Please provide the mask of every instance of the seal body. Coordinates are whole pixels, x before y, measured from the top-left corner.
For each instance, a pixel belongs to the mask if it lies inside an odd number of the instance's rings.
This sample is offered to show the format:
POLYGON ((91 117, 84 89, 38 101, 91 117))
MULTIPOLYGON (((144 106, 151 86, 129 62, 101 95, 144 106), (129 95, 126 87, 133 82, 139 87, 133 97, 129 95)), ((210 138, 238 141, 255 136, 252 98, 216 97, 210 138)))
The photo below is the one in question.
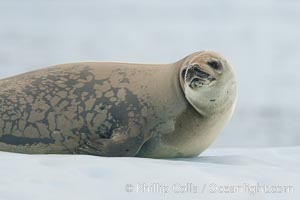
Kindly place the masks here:
POLYGON ((208 147, 230 118, 233 110, 236 97, 236 82, 234 76, 227 77, 230 86, 223 88, 228 98, 223 98, 224 93, 219 102, 217 93, 212 99, 199 105, 195 103, 199 92, 194 89, 195 94, 187 89, 192 85, 187 81, 194 73, 190 66, 192 59, 205 55, 220 59, 218 54, 208 51, 195 53, 173 64, 143 64, 100 62, 87 62, 62 64, 0 80, 0 151, 40 154, 41 153, 54 154, 86 154, 104 156, 134 156, 160 158, 169 157, 185 157, 197 155, 208 147), (214 108, 214 106, 219 109, 210 109, 214 112, 206 112, 205 108, 214 108))

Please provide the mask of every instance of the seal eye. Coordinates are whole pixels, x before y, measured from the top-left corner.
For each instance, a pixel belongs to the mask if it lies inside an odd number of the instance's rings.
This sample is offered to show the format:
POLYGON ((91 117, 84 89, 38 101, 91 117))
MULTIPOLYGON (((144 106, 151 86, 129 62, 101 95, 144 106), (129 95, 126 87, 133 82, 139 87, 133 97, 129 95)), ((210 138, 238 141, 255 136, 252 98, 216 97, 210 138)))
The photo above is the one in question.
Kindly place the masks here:
POLYGON ((215 70, 220 70, 221 69, 221 65, 218 61, 212 60, 210 61, 208 61, 207 64, 215 70))

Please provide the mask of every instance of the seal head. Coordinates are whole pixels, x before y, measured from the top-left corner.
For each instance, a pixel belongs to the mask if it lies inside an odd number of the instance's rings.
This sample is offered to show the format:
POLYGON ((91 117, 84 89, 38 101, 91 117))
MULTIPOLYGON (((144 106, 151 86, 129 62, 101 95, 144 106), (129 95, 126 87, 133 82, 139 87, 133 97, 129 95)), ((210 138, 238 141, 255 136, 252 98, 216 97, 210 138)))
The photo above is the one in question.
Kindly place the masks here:
POLYGON ((186 97, 189 102, 201 115, 206 116, 211 114, 218 113, 225 111, 225 109, 233 109, 235 104, 237 93, 237 86, 236 81, 235 74, 231 66, 226 59, 217 53, 212 51, 202 51, 193 54, 187 57, 184 61, 180 71, 180 83, 186 97))

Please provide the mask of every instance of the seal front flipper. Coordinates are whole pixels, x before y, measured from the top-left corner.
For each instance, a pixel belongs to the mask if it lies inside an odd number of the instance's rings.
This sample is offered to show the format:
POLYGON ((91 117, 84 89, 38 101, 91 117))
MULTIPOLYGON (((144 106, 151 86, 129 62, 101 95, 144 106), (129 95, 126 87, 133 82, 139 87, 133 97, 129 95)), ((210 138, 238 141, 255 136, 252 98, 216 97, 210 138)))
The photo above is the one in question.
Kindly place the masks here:
POLYGON ((119 128, 116 128, 110 138, 90 138, 86 140, 84 144, 80 146, 76 149, 75 153, 82 154, 94 155, 99 156, 116 157, 131 156, 135 156, 138 152, 145 141, 145 138, 142 129, 143 126, 139 123, 131 122, 128 126, 124 126, 119 128))

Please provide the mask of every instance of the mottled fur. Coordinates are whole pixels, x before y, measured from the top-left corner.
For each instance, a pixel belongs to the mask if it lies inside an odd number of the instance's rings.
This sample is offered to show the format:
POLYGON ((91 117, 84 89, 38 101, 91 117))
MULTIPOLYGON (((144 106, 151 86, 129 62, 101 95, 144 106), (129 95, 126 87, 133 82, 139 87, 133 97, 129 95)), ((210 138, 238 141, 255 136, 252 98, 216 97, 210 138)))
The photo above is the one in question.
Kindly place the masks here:
MULTIPOLYGON (((219 124, 209 116, 204 116, 195 109, 193 104, 188 101, 180 80, 180 74, 189 57, 172 64, 160 65, 103 62, 91 62, 63 64, 1 80, 0 85, 0 150, 5 151, 25 153, 53 153, 66 154, 75 153, 105 156, 127 156, 160 157, 194 156, 203 151, 216 135, 220 128, 213 129, 219 124)), ((218 120, 226 121, 232 109, 231 102, 226 111, 218 120)), ((217 103, 210 101, 212 105, 217 103)))

